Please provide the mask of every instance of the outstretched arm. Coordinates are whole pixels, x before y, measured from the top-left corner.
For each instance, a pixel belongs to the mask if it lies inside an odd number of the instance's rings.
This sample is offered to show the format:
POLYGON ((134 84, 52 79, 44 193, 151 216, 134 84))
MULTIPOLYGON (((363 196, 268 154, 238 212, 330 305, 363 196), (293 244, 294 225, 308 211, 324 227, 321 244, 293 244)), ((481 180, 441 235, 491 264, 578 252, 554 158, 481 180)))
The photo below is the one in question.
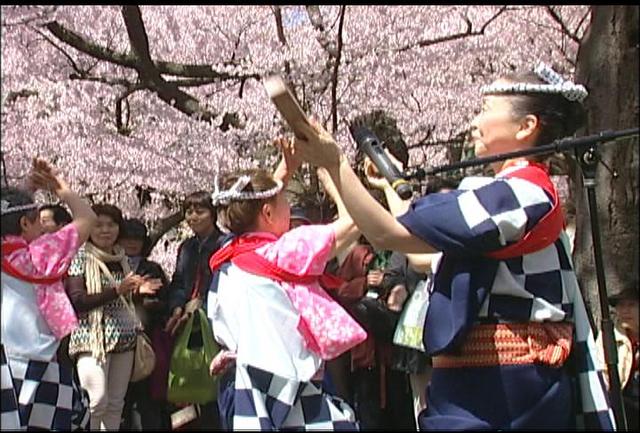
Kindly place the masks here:
POLYGON ((337 207, 338 217, 335 221, 331 223, 334 229, 336 239, 334 249, 331 254, 331 258, 342 254, 350 246, 354 244, 360 235, 360 232, 355 225, 354 221, 349 214, 339 193, 328 172, 324 168, 320 167, 317 171, 318 178, 328 196, 333 200, 337 207))
POLYGON ((282 181, 285 186, 286 186, 302 163, 302 160, 293 151, 293 146, 291 141, 281 137, 280 137, 272 141, 274 145, 281 149, 282 153, 282 158, 273 174, 273 178, 282 181))
POLYGON ((55 173, 52 167, 44 160, 34 158, 31 173, 29 179, 32 189, 40 189, 53 192, 64 202, 69 206, 73 217, 73 223, 76 227, 78 231, 80 244, 84 243, 89 237, 91 229, 95 223, 97 216, 93 211, 89 203, 72 190, 63 178, 59 174, 55 173))
POLYGON ((314 126, 299 125, 307 138, 306 140, 295 139, 295 150, 302 159, 316 165, 325 167, 329 173, 349 213, 360 230, 372 244, 375 248, 393 250, 405 253, 430 253, 435 252, 434 248, 422 240, 413 235, 401 224, 380 204, 370 195, 350 166, 346 158, 341 152, 333 138, 318 124, 314 122, 314 126))
MULTIPOLYGON (((368 183, 373 187, 383 191, 391 213, 396 218, 406 212, 409 208, 410 204, 410 200, 402 200, 386 178, 375 175, 373 163, 367 157, 364 167, 368 183)), ((432 262, 438 255, 437 253, 431 254, 427 253, 411 254, 407 253, 406 255, 410 267, 415 271, 421 273, 431 273, 432 262)), ((394 161, 393 155, 388 155, 391 160, 394 161)))

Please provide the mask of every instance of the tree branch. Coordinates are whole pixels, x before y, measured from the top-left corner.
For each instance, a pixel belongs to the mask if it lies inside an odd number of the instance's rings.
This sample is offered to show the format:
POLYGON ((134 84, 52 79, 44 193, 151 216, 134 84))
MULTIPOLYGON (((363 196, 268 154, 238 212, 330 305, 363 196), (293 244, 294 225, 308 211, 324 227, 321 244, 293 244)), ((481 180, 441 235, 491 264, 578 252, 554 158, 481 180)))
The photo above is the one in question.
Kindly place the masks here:
POLYGON ((318 32, 316 39, 325 50, 334 58, 338 55, 336 46, 330 39, 327 35, 322 16, 318 5, 305 5, 310 21, 312 25, 318 32))
MULTIPOLYGON (((277 34, 278 35, 278 39, 283 47, 285 47, 288 45, 286 37, 284 33, 284 29, 282 15, 281 7, 277 5, 271 7, 273 13, 275 17, 277 34)), ((288 77, 291 73, 290 61, 285 60, 284 65, 285 72, 288 77)))
POLYGON ((38 96, 39 93, 36 91, 27 89, 23 89, 19 91, 9 91, 5 100, 5 104, 11 104, 15 102, 19 97, 23 97, 27 98, 31 96, 38 96))
POLYGON ((217 115, 201 106, 198 99, 180 90, 175 83, 167 82, 162 76, 151 59, 149 51, 149 43, 139 7, 126 5, 122 7, 122 13, 132 49, 137 60, 134 67, 138 72, 143 83, 148 83, 149 87, 156 92, 160 99, 173 106, 180 111, 190 116, 196 116, 198 119, 211 124, 217 115))
POLYGON ((72 73, 67 77, 71 80, 77 80, 98 82, 112 86, 121 86, 127 88, 133 87, 138 85, 128 80, 123 78, 114 78, 88 75, 72 73))
POLYGON ((278 39, 283 46, 287 45, 286 37, 284 33, 284 29, 282 17, 281 7, 278 5, 274 6, 271 6, 271 9, 274 14, 276 23, 276 27, 278 39))
POLYGON ((345 12, 346 10, 346 6, 342 4, 340 11, 340 19, 338 27, 337 44, 337 51, 333 70, 332 79, 331 99, 332 101, 332 132, 336 134, 338 126, 337 101, 338 71, 340 63, 342 51, 343 41, 342 36, 345 12))
POLYGON ((33 29, 45 39, 49 43, 66 57, 70 64, 73 69, 80 74, 84 72, 77 64, 71 56, 63 49, 59 46, 48 36, 41 30, 39 28, 33 27, 33 29))
MULTIPOLYGON (((57 38, 61 41, 83 53, 95 58, 129 68, 135 68, 137 64, 136 57, 130 54, 120 53, 106 47, 101 46, 91 41, 87 40, 78 34, 64 27, 56 21, 46 23, 45 27, 57 38)), ((222 80, 239 80, 251 78, 258 80, 261 78, 259 74, 243 73, 239 74, 232 74, 215 70, 212 65, 185 64, 163 61, 156 61, 155 66, 161 74, 183 77, 198 78, 212 78, 222 80)))
POLYGON ((149 238, 149 243, 147 251, 149 253, 151 252, 157 243, 162 237, 162 236, 172 228, 178 225, 184 218, 182 211, 180 210, 166 217, 159 220, 154 224, 154 228, 150 231, 149 238))
POLYGON ((5 156, 4 152, 0 150, 0 157, 2 169, 2 178, 4 182, 4 185, 8 187, 9 185, 8 179, 6 171, 6 167, 5 156))
POLYGON ((472 23, 467 17, 463 17, 467 28, 464 32, 460 32, 455 34, 444 36, 432 39, 421 40, 415 43, 406 45, 400 48, 395 49, 396 52, 403 52, 418 47, 422 48, 437 44, 451 41, 468 37, 483 35, 488 25, 499 17, 503 13, 507 10, 507 6, 503 6, 499 11, 490 18, 481 26, 479 30, 474 31, 472 23))
POLYGON ((562 19, 553 8, 552 6, 545 6, 545 9, 554 21, 560 25, 562 32, 575 42, 579 44, 581 39, 577 37, 577 35, 568 28, 562 19))
POLYGON ((331 71, 335 66, 334 62, 337 57, 337 49, 334 43, 330 39, 327 34, 322 15, 318 5, 309 5, 305 7, 310 21, 317 33, 316 39, 323 48, 327 52, 329 56, 327 60, 325 69, 323 69, 316 80, 319 84, 317 87, 319 94, 323 94, 332 82, 332 76, 329 71, 331 71))
POLYGON ((137 91, 142 90, 148 88, 143 84, 136 84, 128 87, 117 99, 115 103, 116 107, 115 111, 117 132, 123 135, 128 136, 131 131, 129 127, 130 113, 130 108, 127 99, 131 94, 137 91), (126 112, 123 113, 123 104, 126 104, 126 112), (126 114, 126 119, 123 119, 123 114, 126 114))
POLYGON ((576 26, 574 33, 575 34, 577 35, 579 30, 581 27, 583 23, 590 14, 591 13, 591 9, 590 7, 587 11, 579 21, 577 25, 576 26))
MULTIPOLYGON (((17 26, 30 25, 35 22, 47 19, 49 15, 53 14, 60 6, 41 6, 40 13, 33 16, 28 16, 18 20, 14 22, 9 22, 4 19, 7 11, 3 11, 3 19, 1 23, 1 27, 10 27, 17 26)), ((12 8, 16 9, 26 7, 18 5, 19 6, 6 6, 7 9, 12 8)))

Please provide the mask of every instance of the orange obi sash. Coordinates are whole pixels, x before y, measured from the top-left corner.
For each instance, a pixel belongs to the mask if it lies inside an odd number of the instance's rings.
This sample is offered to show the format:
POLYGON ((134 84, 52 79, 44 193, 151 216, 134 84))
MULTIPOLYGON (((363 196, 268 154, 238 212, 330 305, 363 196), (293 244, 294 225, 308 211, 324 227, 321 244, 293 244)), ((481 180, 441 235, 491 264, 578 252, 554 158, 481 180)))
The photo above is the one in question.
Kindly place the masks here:
POLYGON ((530 322, 528 323, 481 324, 472 327, 458 352, 454 355, 450 354, 435 356, 432 360, 434 368, 480 367, 502 365, 518 365, 538 363, 556 367, 561 367, 570 354, 573 337, 573 323, 547 323, 530 322))

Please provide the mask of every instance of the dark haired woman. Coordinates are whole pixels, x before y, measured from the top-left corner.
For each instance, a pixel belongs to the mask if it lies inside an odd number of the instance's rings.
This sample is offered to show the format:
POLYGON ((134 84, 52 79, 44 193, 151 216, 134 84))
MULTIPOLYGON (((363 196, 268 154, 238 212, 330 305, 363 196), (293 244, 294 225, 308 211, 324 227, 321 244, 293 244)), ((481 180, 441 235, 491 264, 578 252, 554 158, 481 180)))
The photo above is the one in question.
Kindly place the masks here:
POLYGON ((69 345, 69 355, 76 360, 81 385, 90 393, 91 430, 119 430, 124 400, 131 375, 138 323, 124 303, 133 293, 152 294, 162 285, 159 280, 145 278, 132 273, 124 250, 117 242, 121 233, 123 218, 119 207, 107 204, 99 204, 92 207, 97 216, 97 222, 91 231, 90 238, 76 256, 71 264, 66 282, 67 290, 80 319, 79 327, 72 332, 69 345))
POLYGON ((219 249, 221 234, 216 225, 216 210, 212 204, 210 194, 205 191, 197 191, 187 196, 182 205, 185 220, 193 232, 193 236, 187 239, 179 246, 175 270, 169 288, 169 309, 171 316, 166 325, 166 330, 174 334, 186 320, 188 315, 185 311, 186 305, 193 299, 198 305, 202 305, 202 301, 211 283, 212 276, 208 264, 209 259, 213 253, 219 249))
MULTIPOLYGON (((613 420, 599 376, 603 372, 593 371, 595 343, 571 261, 558 195, 543 164, 524 158, 494 163, 495 177, 471 177, 463 179, 458 189, 447 193, 431 194, 415 201, 407 212, 396 219, 367 195, 333 138, 319 126, 301 125, 308 140, 297 140, 296 149, 305 160, 327 168, 357 226, 374 246, 409 253, 444 252, 436 274, 426 321, 423 340, 428 354, 433 357, 433 375, 427 393, 428 403, 419 420, 421 429, 572 429, 581 427, 611 429, 613 420)), ((472 136, 477 156, 487 156, 534 147, 574 133, 584 117, 581 102, 587 95, 585 88, 565 80, 545 65, 540 65, 534 73, 503 78, 483 89, 482 112, 472 121, 472 136)))

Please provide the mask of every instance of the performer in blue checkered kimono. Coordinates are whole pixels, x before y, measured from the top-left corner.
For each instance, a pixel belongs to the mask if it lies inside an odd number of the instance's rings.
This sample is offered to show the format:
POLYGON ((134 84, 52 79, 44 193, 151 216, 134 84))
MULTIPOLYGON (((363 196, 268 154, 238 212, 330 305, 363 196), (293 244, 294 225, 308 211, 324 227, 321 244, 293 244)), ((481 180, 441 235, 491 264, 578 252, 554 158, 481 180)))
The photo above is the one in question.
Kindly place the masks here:
MULTIPOLYGON (((426 319, 423 341, 429 355, 433 357, 433 375, 428 390, 427 407, 419 416, 421 430, 524 429, 556 429, 593 428, 609 430, 614 428, 613 414, 607 399, 601 371, 595 371, 595 346, 593 334, 573 268, 558 195, 543 164, 522 158, 493 164, 496 177, 467 177, 453 192, 432 194, 412 202, 406 212, 396 219, 368 196, 334 141, 319 125, 303 126, 307 140, 296 140, 295 149, 307 161, 326 167, 337 186, 348 210, 361 231, 376 247, 408 253, 444 252, 434 279, 434 286, 426 319)), ((482 157, 530 148, 575 133, 585 115, 581 102, 587 95, 585 88, 565 80, 542 63, 534 72, 505 77, 483 88, 482 112, 472 121, 472 138, 477 156, 482 157)))
POLYGON ((43 160, 35 160, 30 178, 33 187, 53 192, 70 207, 74 217, 72 222, 56 232, 43 235, 37 206, 28 192, 12 187, 1 188, 2 262, 1 296, 2 302, 0 360, 1 390, 1 425, 3 430, 43 430, 66 431, 87 429, 89 421, 88 396, 81 387, 70 365, 58 363, 57 354, 61 339, 70 333, 79 323, 61 282, 72 259, 87 238, 96 217, 89 205, 70 189, 62 179, 54 174, 50 166, 43 160))
MULTIPOLYGON (((210 266, 216 274, 213 290, 209 291, 207 312, 212 321, 215 338, 224 348, 212 362, 212 372, 220 374, 222 365, 235 358, 235 368, 228 371, 222 379, 218 398, 221 416, 228 430, 358 430, 354 412, 343 400, 327 393, 322 386, 324 361, 332 359, 349 350, 366 339, 366 332, 321 286, 327 287, 337 282, 323 274, 327 262, 359 236, 349 214, 327 225, 304 225, 289 231, 290 212, 281 178, 274 178, 263 170, 250 170, 242 173, 227 175, 212 195, 212 201, 218 207, 220 218, 235 237, 211 257, 210 266)), ((299 164, 288 156, 286 172, 291 174, 299 164)), ((291 143, 280 140, 280 144, 286 153, 291 143)))

